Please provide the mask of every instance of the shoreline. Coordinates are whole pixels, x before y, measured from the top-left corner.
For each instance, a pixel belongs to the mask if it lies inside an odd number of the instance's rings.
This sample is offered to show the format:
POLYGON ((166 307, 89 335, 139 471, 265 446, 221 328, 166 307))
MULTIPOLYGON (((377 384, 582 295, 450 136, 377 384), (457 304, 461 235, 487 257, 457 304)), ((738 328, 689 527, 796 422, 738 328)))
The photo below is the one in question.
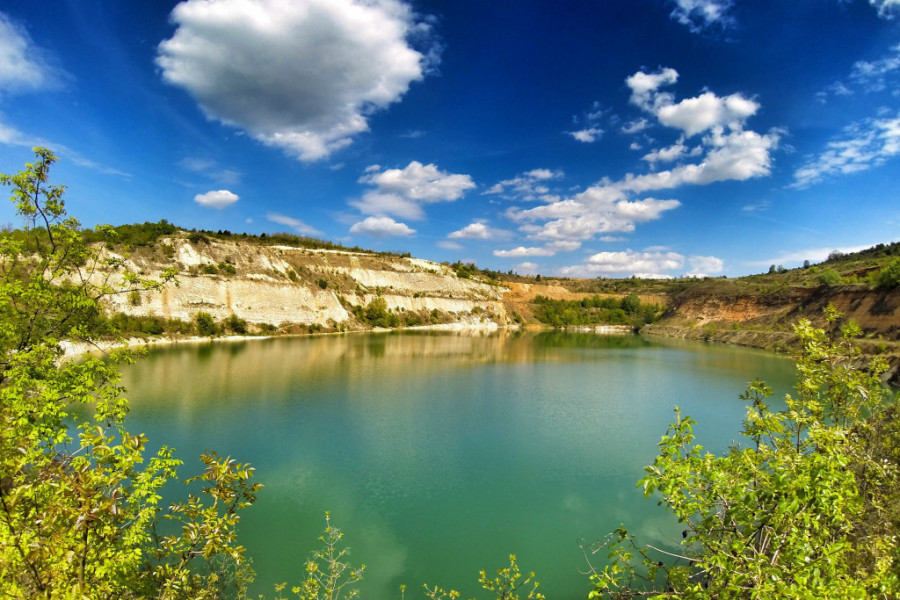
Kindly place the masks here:
POLYGON ((63 350, 62 360, 71 360, 87 354, 107 353, 117 349, 136 348, 147 349, 151 347, 184 344, 197 344, 207 342, 225 342, 230 343, 243 341, 295 337, 304 337, 353 334, 362 333, 384 333, 400 331, 486 332, 493 333, 505 330, 518 330, 519 326, 501 326, 495 322, 473 323, 461 321, 457 322, 401 328, 378 328, 328 332, 302 333, 290 333, 274 335, 238 335, 216 336, 154 337, 143 338, 133 337, 122 340, 99 340, 95 342, 75 342, 68 340, 61 341, 59 345, 63 350))

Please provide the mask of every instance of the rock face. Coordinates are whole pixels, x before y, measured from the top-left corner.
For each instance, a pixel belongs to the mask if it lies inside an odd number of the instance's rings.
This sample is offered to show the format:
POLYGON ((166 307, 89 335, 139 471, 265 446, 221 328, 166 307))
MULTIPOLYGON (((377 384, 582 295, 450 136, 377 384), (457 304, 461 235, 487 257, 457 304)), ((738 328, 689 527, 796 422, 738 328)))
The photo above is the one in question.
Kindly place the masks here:
POLYGON ((853 319, 868 335, 890 340, 900 340, 900 290, 879 290, 860 285, 843 285, 845 286, 791 287, 774 294, 744 294, 740 295, 694 294, 673 298, 670 303, 667 321, 671 324, 689 323, 698 326, 714 323, 721 325, 783 327, 788 331, 790 325, 805 317, 817 326, 824 326, 824 310, 830 303, 847 319, 853 319))
POLYGON ((395 313, 440 311, 462 321, 488 319, 506 323, 507 317, 502 301, 505 288, 470 279, 461 279, 447 266, 423 260, 396 256, 256 244, 212 239, 192 243, 183 236, 158 240, 152 249, 142 248, 125 257, 104 249, 107 256, 124 259, 127 267, 147 278, 154 278, 173 265, 179 269, 178 283, 169 283, 161 290, 113 296, 108 299, 108 309, 136 316, 155 316, 191 320, 199 312, 205 312, 220 320, 233 315, 254 324, 302 324, 334 327, 352 321, 351 312, 355 306, 365 306, 379 295, 395 313))
POLYGON ((798 341, 790 326, 805 317, 816 327, 827 327, 823 312, 830 303, 847 320, 854 320, 865 334, 857 343, 865 354, 882 355, 891 367, 884 378, 895 385, 900 385, 900 290, 881 290, 859 285, 843 285, 812 288, 796 287, 784 289, 774 294, 737 294, 695 293, 673 297, 662 323, 648 326, 642 331, 652 335, 713 341, 784 351, 796 350, 798 341))

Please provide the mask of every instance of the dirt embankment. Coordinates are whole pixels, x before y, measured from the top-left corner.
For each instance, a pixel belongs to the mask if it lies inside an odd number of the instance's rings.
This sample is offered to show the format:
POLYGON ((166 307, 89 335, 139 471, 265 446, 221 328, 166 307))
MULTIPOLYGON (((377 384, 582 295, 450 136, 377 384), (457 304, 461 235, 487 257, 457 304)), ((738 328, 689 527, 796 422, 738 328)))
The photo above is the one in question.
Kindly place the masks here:
MULTIPOLYGON (((579 301, 585 298, 595 296, 621 298, 628 294, 600 294, 581 292, 573 292, 559 285, 530 284, 511 282, 503 282, 509 290, 504 294, 503 302, 509 315, 517 313, 527 322, 532 322, 534 318, 531 303, 536 297, 541 296, 552 300, 579 301)), ((641 302, 668 306, 668 297, 655 294, 639 295, 641 302)))
POLYGON ((662 322, 644 328, 646 334, 713 341, 761 348, 785 352, 797 347, 797 339, 793 332, 793 325, 805 317, 816 327, 827 327, 824 310, 830 303, 842 314, 845 321, 854 320, 864 332, 858 343, 866 354, 885 356, 891 365, 890 380, 900 384, 900 290, 875 290, 858 285, 784 288, 775 293, 722 294, 712 291, 696 290, 673 296, 662 322))

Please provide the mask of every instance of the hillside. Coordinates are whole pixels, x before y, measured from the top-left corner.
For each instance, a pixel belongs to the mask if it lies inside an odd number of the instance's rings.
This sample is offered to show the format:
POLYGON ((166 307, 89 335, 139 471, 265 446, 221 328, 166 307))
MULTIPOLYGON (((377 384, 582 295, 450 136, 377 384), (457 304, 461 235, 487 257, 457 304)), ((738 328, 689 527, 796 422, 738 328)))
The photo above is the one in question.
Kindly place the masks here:
POLYGON ((488 326, 507 323, 507 316, 502 300, 504 289, 498 285, 460 277, 448 266, 414 258, 357 251, 262 244, 244 240, 198 236, 178 231, 135 248, 105 247, 101 257, 122 259, 127 267, 152 279, 174 264, 179 273, 177 283, 164 286, 161 292, 139 292, 107 298, 108 311, 139 317, 155 317, 192 321, 200 311, 219 321, 234 316, 247 322, 252 330, 296 332, 311 327, 316 331, 358 329, 367 326, 357 317, 377 298, 383 299, 383 308, 401 318, 404 324, 417 324, 453 322, 488 326))
POLYGON ((895 367, 894 378, 900 373, 900 287, 879 283, 879 276, 900 257, 900 244, 881 245, 848 256, 835 253, 822 263, 789 270, 773 265, 767 273, 732 279, 720 278, 662 280, 541 278, 498 273, 459 263, 448 265, 391 253, 378 253, 285 234, 258 237, 220 232, 188 232, 163 223, 116 227, 120 234, 116 243, 98 241, 104 257, 122 260, 132 270, 152 279, 173 265, 179 270, 177 283, 166 285, 161 292, 136 292, 107 299, 107 311, 140 319, 151 318, 192 324, 200 313, 208 314, 224 333, 228 319, 241 324, 236 333, 294 333, 360 330, 375 327, 473 327, 493 329, 509 326, 540 326, 537 298, 576 303, 590 297, 619 298, 635 294, 641 302, 664 308, 661 320, 641 329, 647 334, 725 342, 786 352, 796 343, 791 326, 803 317, 822 327, 824 308, 830 304, 859 325, 864 334, 859 343, 867 353, 886 355, 895 367))

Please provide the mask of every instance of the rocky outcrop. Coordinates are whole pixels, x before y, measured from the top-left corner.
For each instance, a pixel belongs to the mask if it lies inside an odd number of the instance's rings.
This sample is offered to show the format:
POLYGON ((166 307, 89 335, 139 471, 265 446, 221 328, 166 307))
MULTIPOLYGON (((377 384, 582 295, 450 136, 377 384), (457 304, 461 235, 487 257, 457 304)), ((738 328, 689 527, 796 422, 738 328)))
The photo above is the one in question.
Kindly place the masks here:
POLYGON ((815 326, 824 326, 825 309, 830 303, 848 320, 853 319, 868 336, 891 340, 900 340, 900 290, 880 290, 861 285, 843 285, 845 286, 789 287, 767 293, 719 293, 715 291, 698 290, 672 297, 665 318, 666 324, 699 327, 713 324, 719 327, 781 329, 788 331, 800 318, 808 318, 815 326))
POLYGON ((826 327, 825 308, 832 304, 845 321, 852 320, 860 326, 864 335, 857 343, 865 354, 883 356, 891 366, 886 379, 895 385, 900 384, 900 290, 882 290, 860 285, 791 287, 781 289, 774 293, 723 293, 715 291, 693 290, 689 293, 673 296, 663 322, 642 328, 644 334, 727 343, 784 352, 796 349, 798 341, 792 330, 792 325, 805 317, 816 327, 826 327))
POLYGON ((304 324, 331 327, 352 323, 352 308, 366 305, 377 297, 384 298, 388 308, 397 313, 437 311, 461 320, 486 319, 506 323, 506 312, 502 300, 505 288, 472 279, 461 279, 447 266, 424 260, 387 255, 266 245, 246 242, 213 239, 192 242, 185 237, 178 236, 158 241, 152 248, 143 248, 126 256, 104 249, 104 256, 122 259, 128 268, 146 278, 157 278, 165 269, 174 265, 179 271, 177 282, 166 284, 161 291, 147 291, 112 296, 107 301, 109 310, 139 316, 152 315, 191 321, 198 312, 205 312, 220 320, 233 315, 255 324, 304 324))

